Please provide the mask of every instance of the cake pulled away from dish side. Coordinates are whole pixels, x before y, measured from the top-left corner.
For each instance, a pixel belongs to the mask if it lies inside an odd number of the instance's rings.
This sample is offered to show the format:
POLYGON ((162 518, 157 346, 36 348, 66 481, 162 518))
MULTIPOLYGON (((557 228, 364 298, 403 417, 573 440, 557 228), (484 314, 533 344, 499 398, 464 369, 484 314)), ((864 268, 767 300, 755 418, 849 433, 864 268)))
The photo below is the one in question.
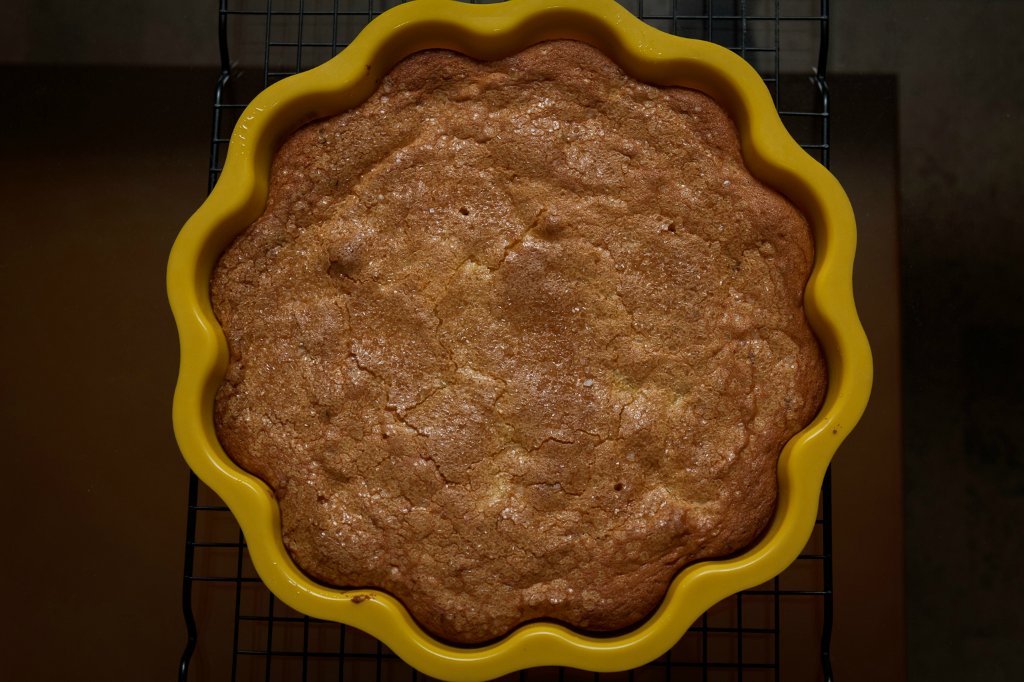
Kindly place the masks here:
POLYGON ((691 89, 652 86, 632 79, 601 52, 581 42, 544 42, 501 61, 479 62, 449 51, 419 52, 396 65, 365 104, 305 126, 286 140, 273 161, 266 211, 220 256, 211 281, 213 306, 228 341, 229 364, 214 405, 217 434, 229 457, 271 486, 280 504, 283 542, 300 570, 326 585, 386 590, 400 600, 427 632, 456 643, 478 643, 502 636, 527 620, 552 619, 591 633, 635 626, 658 606, 674 576, 688 563, 737 553, 758 539, 775 512, 779 451, 819 410, 827 380, 821 352, 805 317, 802 298, 815 253, 808 222, 787 200, 752 176, 743 163, 735 124, 715 101, 691 89))

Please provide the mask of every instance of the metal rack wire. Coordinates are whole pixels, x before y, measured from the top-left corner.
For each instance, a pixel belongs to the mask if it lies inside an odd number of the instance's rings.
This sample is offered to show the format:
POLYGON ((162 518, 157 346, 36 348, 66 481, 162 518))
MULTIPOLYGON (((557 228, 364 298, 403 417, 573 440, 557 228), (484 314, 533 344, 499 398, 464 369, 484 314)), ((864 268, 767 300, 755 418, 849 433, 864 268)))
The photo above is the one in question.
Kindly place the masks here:
MULTIPOLYGON (((306 617, 276 600, 255 575, 243 537, 226 506, 192 474, 189 481, 182 606, 188 635, 179 668, 179 681, 230 670, 230 680, 415 680, 423 678, 380 643, 355 629, 306 617)), ((645 667, 619 674, 595 674, 569 669, 535 669, 506 677, 523 681, 570 680, 831 681, 832 573, 830 476, 826 476, 817 523, 805 551, 782 576, 723 601, 704 614, 670 652, 645 667)), ((829 160, 829 107, 826 75, 829 13, 828 0, 619 0, 626 8, 660 30, 719 43, 747 59, 764 78, 784 122, 800 144, 827 167, 829 160)), ((215 88, 209 182, 211 189, 219 176, 233 125, 252 96, 272 82, 322 63, 342 50, 371 18, 404 0, 220 0, 219 27, 221 71, 215 88)))

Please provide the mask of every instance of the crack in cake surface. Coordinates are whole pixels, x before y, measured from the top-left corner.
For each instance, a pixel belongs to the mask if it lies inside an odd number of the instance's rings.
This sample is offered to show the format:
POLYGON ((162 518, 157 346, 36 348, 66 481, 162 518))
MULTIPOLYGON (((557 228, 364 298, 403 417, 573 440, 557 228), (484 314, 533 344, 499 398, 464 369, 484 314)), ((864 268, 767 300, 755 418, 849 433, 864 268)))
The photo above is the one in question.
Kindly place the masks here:
POLYGON ((267 211, 223 254, 212 279, 212 298, 229 344, 229 369, 215 405, 218 434, 230 456, 271 485, 280 501, 285 545, 301 569, 327 584, 385 589, 400 599, 429 631, 456 642, 480 642, 502 635, 523 621, 547 617, 596 632, 634 625, 656 607, 674 574, 688 562, 738 551, 755 539, 775 509, 776 461, 782 445, 814 416, 824 391, 824 364, 804 316, 801 295, 814 257, 807 222, 787 201, 752 177, 744 166, 734 125, 714 102, 695 91, 639 84, 591 47, 565 41, 540 44, 501 62, 479 63, 450 52, 419 53, 398 64, 364 105, 298 130, 274 158, 267 211))

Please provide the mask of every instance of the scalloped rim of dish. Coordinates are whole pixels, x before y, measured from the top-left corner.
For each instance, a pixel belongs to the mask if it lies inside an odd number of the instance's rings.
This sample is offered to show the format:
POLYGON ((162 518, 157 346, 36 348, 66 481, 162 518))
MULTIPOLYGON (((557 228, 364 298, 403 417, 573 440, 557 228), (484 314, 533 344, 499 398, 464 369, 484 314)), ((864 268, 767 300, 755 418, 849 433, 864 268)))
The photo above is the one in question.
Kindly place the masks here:
POLYGON ((856 224, 848 198, 835 178, 801 149, 784 128, 760 76, 741 57, 715 44, 668 35, 645 24, 612 0, 511 0, 499 4, 470 5, 448 0, 418 0, 392 8, 369 23, 345 51, 319 67, 278 82, 260 93, 242 114, 232 135, 224 169, 213 192, 183 227, 171 251, 167 274, 168 294, 180 337, 181 363, 173 404, 173 423, 178 444, 189 466, 230 507, 245 535, 254 567, 271 592, 301 613, 354 626, 374 636, 412 666, 429 675, 455 681, 485 680, 532 666, 561 665, 595 671, 617 671, 639 666, 660 656, 677 642, 696 618, 719 600, 775 577, 798 556, 814 527, 823 475, 836 449, 858 420, 867 403, 872 376, 870 349, 855 310, 852 287, 856 224), (678 573, 656 613, 630 631, 610 636, 588 635, 555 623, 529 622, 495 643, 475 647, 453 646, 426 634, 397 600, 382 591, 333 589, 312 581, 293 564, 281 540, 278 505, 268 486, 233 463, 220 446, 214 431, 212 401, 227 367, 226 341, 211 308, 208 288, 213 266, 226 245, 261 214, 266 200, 270 163, 283 138, 305 123, 357 106, 373 92, 380 78, 405 56, 427 49, 451 49, 481 60, 496 60, 551 39, 576 39, 597 47, 639 81, 699 89, 719 102, 738 125, 745 161, 754 175, 785 195, 807 215, 814 232, 817 259, 805 293, 805 310, 826 354, 829 384, 823 407, 813 422, 788 442, 779 457, 779 503, 772 523, 757 544, 737 557, 694 563, 678 573))

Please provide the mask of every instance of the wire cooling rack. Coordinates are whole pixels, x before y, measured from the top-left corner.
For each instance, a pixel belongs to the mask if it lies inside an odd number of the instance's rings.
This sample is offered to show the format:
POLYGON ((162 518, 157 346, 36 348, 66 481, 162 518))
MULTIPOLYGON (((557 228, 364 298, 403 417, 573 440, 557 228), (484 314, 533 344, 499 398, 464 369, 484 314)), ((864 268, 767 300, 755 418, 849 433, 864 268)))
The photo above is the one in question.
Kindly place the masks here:
MULTIPOLYGON (((236 680, 369 680, 395 682, 425 679, 381 644, 359 630, 302 616, 273 597, 259 580, 251 564, 243 536, 224 504, 192 474, 189 481, 183 595, 187 642, 180 661, 179 680, 225 679, 236 680)), ((618 674, 598 674, 563 668, 538 668, 502 678, 534 682, 572 680, 793 681, 831 681, 832 575, 830 477, 826 476, 816 525, 804 553, 778 578, 722 601, 704 614, 670 652, 645 667, 618 674)), ((829 114, 826 76, 829 13, 827 0, 619 0, 623 6, 655 27, 674 34, 717 42, 745 58, 761 74, 787 127, 804 149, 828 167, 829 159, 829 114)), ((401 0, 221 0, 219 9, 220 73, 215 89, 209 183, 211 190, 219 175, 233 126, 252 96, 271 83, 324 62, 345 47, 368 21, 401 0)))

